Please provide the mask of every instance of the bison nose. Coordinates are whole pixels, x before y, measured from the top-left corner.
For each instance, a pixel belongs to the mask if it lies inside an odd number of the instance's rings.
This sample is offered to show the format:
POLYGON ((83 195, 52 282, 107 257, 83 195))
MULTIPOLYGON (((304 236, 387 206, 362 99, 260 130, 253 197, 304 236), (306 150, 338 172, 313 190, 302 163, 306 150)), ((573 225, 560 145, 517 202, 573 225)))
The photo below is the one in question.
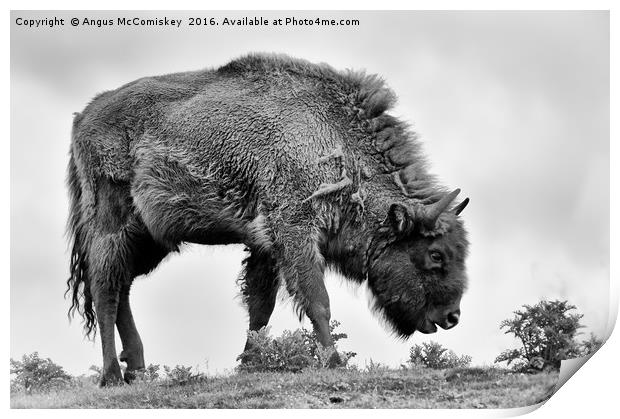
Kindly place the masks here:
POLYGON ((457 310, 450 312, 446 315, 445 324, 445 329, 449 329, 457 325, 459 321, 460 315, 460 309, 457 309, 457 310))
POLYGON ((458 324, 460 317, 461 312, 458 304, 454 304, 449 307, 439 307, 432 309, 428 315, 428 319, 435 324, 446 330, 452 328, 458 324))

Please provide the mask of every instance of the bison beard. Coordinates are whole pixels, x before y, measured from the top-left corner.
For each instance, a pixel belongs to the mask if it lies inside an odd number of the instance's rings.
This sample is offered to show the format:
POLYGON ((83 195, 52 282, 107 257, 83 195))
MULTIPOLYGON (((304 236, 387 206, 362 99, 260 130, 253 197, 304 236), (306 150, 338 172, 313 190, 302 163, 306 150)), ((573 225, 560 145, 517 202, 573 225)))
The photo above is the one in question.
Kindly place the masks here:
POLYGON ((219 244, 244 243, 249 253, 239 283, 248 310, 250 331, 268 324, 281 284, 289 292, 301 317, 307 314, 323 346, 334 346, 329 330, 330 304, 323 280, 325 267, 332 267, 359 284, 366 282, 375 297, 373 306, 400 337, 455 325, 461 312, 458 305, 466 286, 464 262, 468 245, 460 214, 469 200, 453 204, 459 190, 449 193, 427 172, 417 136, 404 123, 387 114, 396 98, 379 77, 358 72, 339 72, 330 67, 277 55, 248 55, 217 69, 144 78, 98 96, 74 118, 68 177, 71 204, 68 227, 73 244, 67 291, 71 296, 70 316, 77 310, 84 318, 86 335, 93 335, 98 324, 103 349, 102 385, 122 380, 114 334, 117 327, 123 348, 119 358, 127 363, 126 382, 144 365, 143 348, 128 300, 133 279, 154 269, 168 253, 177 251, 181 243, 219 244))

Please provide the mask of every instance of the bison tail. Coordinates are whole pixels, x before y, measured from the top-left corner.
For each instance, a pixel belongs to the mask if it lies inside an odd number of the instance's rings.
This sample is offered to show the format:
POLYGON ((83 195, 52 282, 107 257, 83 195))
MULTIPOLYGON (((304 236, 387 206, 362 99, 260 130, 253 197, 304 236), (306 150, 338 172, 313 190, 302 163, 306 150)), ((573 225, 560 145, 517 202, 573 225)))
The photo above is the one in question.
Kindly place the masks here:
POLYGON ((76 311, 83 317, 85 335, 92 338, 96 333, 96 316, 94 311, 87 265, 88 239, 82 215, 82 192, 78 170, 74 160, 73 153, 71 153, 68 169, 67 183, 69 191, 70 205, 67 229, 71 247, 70 270, 70 275, 66 283, 65 299, 69 294, 71 298, 71 305, 68 312, 69 320, 73 318, 76 311))

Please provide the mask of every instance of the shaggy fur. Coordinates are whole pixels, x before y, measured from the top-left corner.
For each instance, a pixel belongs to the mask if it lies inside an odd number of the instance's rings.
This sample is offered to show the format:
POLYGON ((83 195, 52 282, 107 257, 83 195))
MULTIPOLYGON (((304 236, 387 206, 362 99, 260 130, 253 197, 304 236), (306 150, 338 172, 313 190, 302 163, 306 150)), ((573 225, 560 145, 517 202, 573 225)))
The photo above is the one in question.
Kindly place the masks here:
POLYGON ((129 310, 129 288, 135 276, 147 273, 183 242, 210 244, 244 243, 249 251, 239 283, 250 317, 250 329, 255 330, 268 324, 279 285, 283 284, 292 297, 300 314, 309 316, 323 345, 333 345, 329 332, 329 300, 322 278, 328 264, 355 282, 367 282, 375 297, 374 307, 400 336, 432 329, 428 313, 457 305, 466 286, 464 261, 467 250, 466 234, 458 215, 464 205, 452 208, 445 190, 428 174, 417 136, 406 124, 386 113, 395 103, 395 96, 378 76, 352 71, 340 72, 324 64, 318 65, 280 55, 248 55, 217 69, 144 78, 97 96, 74 120, 68 177, 71 204, 68 224, 73 243, 68 291, 72 294, 70 314, 77 310, 84 317, 86 334, 92 334, 99 323, 105 361, 102 384, 120 377, 114 339, 114 325, 119 330, 129 371, 144 367, 141 342, 129 310), (428 260, 432 252, 443 254, 441 263, 428 260))

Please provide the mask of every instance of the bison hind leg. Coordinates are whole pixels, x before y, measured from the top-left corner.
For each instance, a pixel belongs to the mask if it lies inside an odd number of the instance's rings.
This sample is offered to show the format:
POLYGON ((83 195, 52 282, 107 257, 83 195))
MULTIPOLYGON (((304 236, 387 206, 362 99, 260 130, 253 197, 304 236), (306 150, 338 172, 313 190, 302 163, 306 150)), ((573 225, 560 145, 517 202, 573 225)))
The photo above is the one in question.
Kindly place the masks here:
POLYGON ((144 368, 143 350, 141 341, 135 325, 129 304, 129 289, 135 277, 150 271, 164 258, 168 250, 153 240, 141 219, 134 211, 128 185, 103 178, 97 185, 97 204, 95 210, 95 216, 87 225, 89 239, 88 270, 90 281, 90 291, 92 295, 101 337, 103 353, 103 374, 99 385, 118 383, 122 378, 115 345, 115 325, 118 330, 123 346, 121 361, 127 362, 127 372, 125 380, 130 381, 134 371, 144 368))
POLYGON ((150 235, 142 223, 135 229, 130 244, 130 281, 122 286, 120 290, 116 324, 123 348, 119 358, 121 362, 125 362, 127 366, 124 377, 124 382, 131 383, 136 377, 135 371, 144 370, 145 365, 142 341, 135 324, 130 306, 130 291, 132 280, 137 276, 148 273, 154 269, 168 253, 168 249, 164 246, 157 243, 150 235))

